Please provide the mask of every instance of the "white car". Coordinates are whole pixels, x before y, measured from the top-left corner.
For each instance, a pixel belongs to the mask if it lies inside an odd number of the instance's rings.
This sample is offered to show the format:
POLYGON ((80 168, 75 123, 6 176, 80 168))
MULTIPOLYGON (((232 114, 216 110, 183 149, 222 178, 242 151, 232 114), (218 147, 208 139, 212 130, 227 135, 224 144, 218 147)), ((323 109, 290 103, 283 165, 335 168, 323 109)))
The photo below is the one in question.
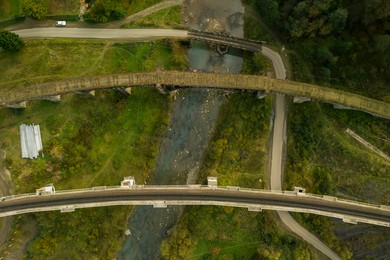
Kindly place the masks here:
POLYGON ((62 27, 66 26, 66 21, 56 21, 56 22, 55 26, 58 27, 62 27))

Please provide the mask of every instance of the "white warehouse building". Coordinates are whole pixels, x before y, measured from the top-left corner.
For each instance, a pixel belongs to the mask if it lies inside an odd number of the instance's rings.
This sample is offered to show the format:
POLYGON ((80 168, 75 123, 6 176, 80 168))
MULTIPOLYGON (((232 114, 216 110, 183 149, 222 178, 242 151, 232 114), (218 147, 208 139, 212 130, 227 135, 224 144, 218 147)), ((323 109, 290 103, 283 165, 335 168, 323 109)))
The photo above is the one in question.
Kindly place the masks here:
POLYGON ((21 125, 20 126, 20 134, 21 144, 22 158, 29 158, 31 159, 36 158, 39 156, 39 152, 43 149, 41 137, 40 129, 39 125, 27 125, 23 124, 21 125))

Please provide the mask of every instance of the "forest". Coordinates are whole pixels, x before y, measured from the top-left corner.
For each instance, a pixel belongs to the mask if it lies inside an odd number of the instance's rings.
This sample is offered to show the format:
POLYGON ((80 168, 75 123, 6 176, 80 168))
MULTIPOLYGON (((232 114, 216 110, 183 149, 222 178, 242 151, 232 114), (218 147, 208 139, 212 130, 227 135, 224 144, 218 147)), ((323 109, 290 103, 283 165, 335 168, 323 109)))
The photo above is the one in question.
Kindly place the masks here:
POLYGON ((280 0, 266 0, 262 1, 248 0, 246 2, 257 10, 266 24, 280 36, 291 51, 290 56, 291 63, 295 68, 293 74, 293 80, 315 82, 335 88, 339 88, 376 98, 383 98, 386 102, 390 97, 388 88, 386 84, 390 79, 390 0, 305 0, 301 1, 293 0, 284 1, 280 0))

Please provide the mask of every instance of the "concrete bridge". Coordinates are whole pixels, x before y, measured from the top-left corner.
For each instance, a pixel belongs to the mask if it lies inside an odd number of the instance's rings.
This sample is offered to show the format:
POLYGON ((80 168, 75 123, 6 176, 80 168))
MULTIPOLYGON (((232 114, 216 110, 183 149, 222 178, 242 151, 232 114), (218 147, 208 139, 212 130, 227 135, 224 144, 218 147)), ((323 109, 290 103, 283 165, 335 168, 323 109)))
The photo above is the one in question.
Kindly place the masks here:
POLYGON ((124 180, 120 186, 106 187, 107 186, 75 190, 57 191, 50 185, 40 189, 36 193, 16 195, 0 198, 0 217, 28 213, 58 210, 62 212, 71 212, 78 208, 83 208, 120 205, 151 205, 158 208, 164 208, 170 205, 207 205, 241 207, 253 211, 269 210, 290 211, 322 215, 341 219, 345 222, 355 224, 360 222, 390 227, 390 206, 374 205, 353 201, 344 200, 334 197, 311 194, 307 194, 301 191, 276 191, 248 189, 237 187, 222 187, 210 183, 206 186, 197 185, 167 186, 158 185, 152 186, 130 184, 124 180))
POLYGON ((274 79, 262 76, 246 75, 236 75, 209 73, 202 73, 171 71, 155 71, 151 72, 126 73, 73 78, 20 87, 9 88, 0 90, 0 106, 8 106, 16 103, 49 97, 74 92, 122 87, 163 85, 181 87, 201 87, 227 89, 262 91, 282 93, 293 96, 306 97, 328 103, 335 104, 369 113, 373 115, 385 118, 390 119, 390 103, 383 102, 359 95, 339 90, 323 87, 317 85, 283 80, 274 79))

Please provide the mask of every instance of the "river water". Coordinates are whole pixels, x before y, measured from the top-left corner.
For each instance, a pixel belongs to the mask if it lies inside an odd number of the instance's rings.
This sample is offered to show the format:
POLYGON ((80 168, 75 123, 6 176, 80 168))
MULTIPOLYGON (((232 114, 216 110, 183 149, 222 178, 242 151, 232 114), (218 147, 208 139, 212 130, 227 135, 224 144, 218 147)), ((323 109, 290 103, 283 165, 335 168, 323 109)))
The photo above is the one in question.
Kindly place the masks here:
MULTIPOLYGON (((168 130, 161 144, 159 154, 156 159, 156 168, 151 172, 152 176, 151 184, 189 184, 195 182, 205 152, 212 136, 220 107, 225 100, 225 92, 220 90, 196 89, 180 89, 174 102, 168 130)), ((165 209, 156 209, 150 206, 138 206, 127 224, 131 234, 126 239, 121 249, 117 255, 117 259, 159 259, 159 247, 162 241, 173 227, 181 214, 183 207, 171 206, 165 209)), ((239 0, 190 0, 185 2, 184 11, 184 20, 192 29, 206 30, 214 32, 226 32, 236 36, 243 36, 243 18, 244 8, 239 0)), ((209 47, 206 43, 196 42, 188 52, 191 70, 212 71, 228 73, 239 73, 243 60, 231 50, 226 54, 221 56, 216 52, 215 47, 209 47)))

